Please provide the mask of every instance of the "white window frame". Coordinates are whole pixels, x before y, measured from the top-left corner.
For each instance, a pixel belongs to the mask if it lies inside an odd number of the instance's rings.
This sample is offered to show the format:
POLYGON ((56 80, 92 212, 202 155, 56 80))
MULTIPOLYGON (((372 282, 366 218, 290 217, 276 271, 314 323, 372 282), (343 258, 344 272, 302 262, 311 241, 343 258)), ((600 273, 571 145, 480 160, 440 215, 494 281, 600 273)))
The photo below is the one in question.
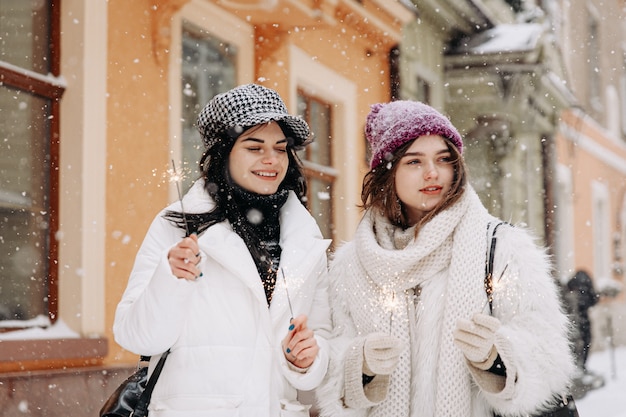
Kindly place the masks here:
POLYGON ((559 279, 562 283, 566 283, 574 273, 576 256, 575 247, 575 228, 573 187, 572 172, 566 165, 559 164, 556 171, 558 184, 556 197, 557 211, 557 228, 556 233, 559 237, 556 242, 557 252, 556 264, 559 275, 559 279))
MULTIPOLYGON (((620 107, 621 113, 620 111, 621 127, 620 133, 622 136, 622 141, 626 141, 626 70, 625 68, 624 72, 620 78, 620 107)), ((623 62, 626 69, 626 52, 625 50, 623 62)))
POLYGON ((602 19, 598 11, 593 4, 589 3, 587 6, 587 41, 590 43, 587 46, 586 57, 589 61, 587 64, 588 76, 587 80, 588 86, 589 99, 592 106, 596 111, 601 111, 603 104, 601 100, 602 90, 602 80, 600 74, 602 72, 600 55, 601 53, 602 43, 600 37, 600 31, 602 19), (592 27, 596 29, 596 33, 591 33, 592 27), (598 72, 594 71, 597 67, 598 72))
POLYGON ((622 120, 620 120, 620 116, 623 112, 621 108, 621 104, 618 89, 613 85, 608 85, 605 92, 606 102, 606 123, 607 129, 610 134, 609 138, 618 142, 621 134, 621 124, 623 124, 622 120))
POLYGON ((619 215, 620 223, 619 221, 620 226, 618 232, 617 248, 615 248, 615 257, 614 261, 618 263, 614 266, 616 267, 614 272, 621 271, 622 279, 626 273, 625 268, 626 270, 626 195, 624 195, 622 199, 621 208, 619 215))
POLYGON ((61 38, 61 73, 68 83, 61 105, 60 136, 63 142, 60 148, 59 234, 59 277, 58 296, 59 317, 73 330, 88 337, 105 334, 105 307, 107 290, 105 285, 106 261, 105 245, 106 239, 106 202, 107 151, 107 91, 108 5, 104 0, 84 2, 64 2, 61 23, 63 30, 61 38))
MULTIPOLYGON (((338 241, 350 239, 360 217, 360 212, 357 206, 360 202, 361 179, 359 176, 362 171, 362 156, 354 151, 362 146, 359 141, 363 142, 363 136, 359 129, 362 124, 356 118, 357 87, 355 83, 328 68, 299 48, 292 45, 289 51, 290 68, 289 79, 289 103, 297 104, 297 93, 299 89, 332 105, 333 116, 331 129, 332 139, 332 167, 338 171, 337 179, 333 184, 333 193, 331 197, 333 206, 333 222, 335 229, 335 237, 338 241)), ((293 108, 289 112, 297 114, 293 108)))
POLYGON ((417 95, 418 84, 419 78, 428 85, 429 91, 429 97, 427 97, 428 104, 436 108, 442 108, 444 104, 441 99, 441 95, 437 94, 435 85, 436 86, 441 80, 440 76, 430 68, 420 63, 415 63, 411 80, 409 81, 414 84, 411 87, 411 91, 414 91, 417 95))
MULTIPOLYGON (((238 51, 237 60, 237 84, 253 82, 254 72, 254 30, 253 26, 218 7, 203 0, 193 0, 188 3, 173 17, 172 22, 169 63, 169 101, 170 105, 169 120, 170 157, 180 165, 182 150, 181 99, 182 93, 181 87, 182 37, 182 30, 183 20, 189 21, 227 43, 236 46, 238 51)), ((169 197, 170 201, 178 200, 178 191, 174 182, 169 187, 169 197)))
POLYGON ((613 248, 610 230, 610 196, 608 186, 604 183, 597 181, 593 181, 591 185, 592 205, 592 229, 593 241, 594 277, 598 280, 605 280, 611 278, 612 274, 611 269, 613 248))

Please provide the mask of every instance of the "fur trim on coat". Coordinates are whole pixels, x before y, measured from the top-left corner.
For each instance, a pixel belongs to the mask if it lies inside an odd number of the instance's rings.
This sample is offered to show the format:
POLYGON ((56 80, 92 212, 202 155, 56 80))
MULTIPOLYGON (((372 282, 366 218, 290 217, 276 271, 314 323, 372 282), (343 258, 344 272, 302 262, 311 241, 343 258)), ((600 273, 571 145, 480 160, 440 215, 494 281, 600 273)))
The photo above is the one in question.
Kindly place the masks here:
POLYGON ((499 221, 488 214, 469 185, 464 196, 457 204, 436 217, 420 231, 417 239, 401 250, 382 250, 372 229, 385 220, 368 212, 359 226, 354 241, 342 245, 331 264, 329 293, 331 297, 334 337, 331 341, 331 364, 326 378, 317 392, 318 403, 323 417, 359 417, 374 416, 397 417, 491 417, 494 411, 503 416, 522 416, 538 411, 551 400, 552 395, 565 392, 574 368, 569 343, 569 322, 562 308, 557 285, 551 274, 551 265, 544 249, 538 246, 530 233, 522 227, 499 227, 494 267, 495 285, 493 313, 502 323, 497 333, 495 345, 507 369, 507 377, 499 377, 471 366, 452 342, 452 334, 457 318, 470 318, 474 312, 489 312, 484 285, 484 269, 487 252, 487 225, 499 221), (387 381, 379 380, 374 396, 355 374, 360 375, 365 335, 376 331, 389 332, 407 344, 399 366, 387 381), (404 330, 399 312, 390 320, 390 313, 384 302, 371 301, 387 290, 388 283, 405 300, 406 314, 404 330), (380 277, 385 268, 392 270, 393 284, 380 277), (414 259, 416 267, 406 260, 414 259))

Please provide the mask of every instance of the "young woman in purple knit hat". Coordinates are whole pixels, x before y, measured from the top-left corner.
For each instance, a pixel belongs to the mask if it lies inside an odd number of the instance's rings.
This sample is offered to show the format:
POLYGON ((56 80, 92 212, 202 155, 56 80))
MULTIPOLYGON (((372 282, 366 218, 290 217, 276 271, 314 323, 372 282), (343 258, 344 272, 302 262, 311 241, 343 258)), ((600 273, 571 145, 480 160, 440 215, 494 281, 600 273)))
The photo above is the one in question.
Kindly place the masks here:
POLYGON ((205 148, 200 163, 202 174, 180 202, 173 203, 155 217, 139 250, 125 293, 117 308, 114 325, 115 340, 128 351, 151 356, 151 371, 163 352, 170 350, 149 404, 150 417, 232 416, 243 417, 309 417, 309 406, 298 402, 296 390, 313 390, 326 374, 329 358, 326 339, 331 329, 327 290, 327 248, 330 242, 323 237, 315 221, 303 203, 307 191, 302 168, 296 152, 310 142, 309 127, 303 119, 289 114, 277 92, 257 84, 246 84, 215 96, 200 113, 197 123, 205 148))
POLYGON ((334 329, 329 373, 316 394, 322 417, 329 417, 480 417, 540 415, 542 411, 555 406, 567 391, 573 364, 568 339, 568 320, 562 308, 546 251, 536 244, 528 230, 502 223, 489 214, 468 182, 461 136, 448 119, 430 106, 415 101, 397 101, 373 105, 366 121, 365 134, 372 150, 371 168, 363 180, 362 205, 365 211, 352 241, 339 247, 331 264, 329 289, 334 329), (498 224, 494 254, 491 304, 485 288, 486 265, 492 234, 498 224))

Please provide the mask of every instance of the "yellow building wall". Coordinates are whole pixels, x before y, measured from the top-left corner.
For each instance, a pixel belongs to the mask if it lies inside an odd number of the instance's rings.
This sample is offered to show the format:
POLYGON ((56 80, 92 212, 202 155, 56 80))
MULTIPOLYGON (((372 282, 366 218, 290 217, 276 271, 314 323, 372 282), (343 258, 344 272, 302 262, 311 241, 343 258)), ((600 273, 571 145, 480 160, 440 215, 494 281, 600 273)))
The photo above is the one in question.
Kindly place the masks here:
MULTIPOLYGON (((109 358, 117 360, 121 351, 114 342, 111 330, 116 306, 120 299, 133 265, 135 255, 153 218, 168 202, 168 188, 161 174, 167 169, 169 158, 168 129, 168 101, 167 66, 157 61, 153 48, 151 1, 140 1, 110 0, 108 6, 109 16, 107 89, 108 93, 107 158, 106 241, 106 334, 109 339, 110 353, 109 358)), ((127 353, 123 358, 136 361, 136 355, 127 353)))
MULTIPOLYGON (((106 325, 105 336, 109 338, 109 353, 104 363, 133 362, 137 355, 125 351, 113 341, 112 328, 116 306, 126 285, 138 248, 154 216, 169 202, 168 185, 162 176, 171 160, 170 147, 168 64, 168 40, 173 16, 190 0, 150 1, 109 0, 108 5, 107 136, 106 253, 106 325)), ((340 188, 354 193, 349 198, 355 202, 360 194, 362 176, 367 168, 362 126, 371 104, 390 100, 388 50, 399 41, 403 22, 382 11, 376 1, 366 1, 362 8, 370 19, 376 17, 379 28, 370 31, 367 20, 352 13, 353 1, 325 2, 321 17, 311 13, 304 3, 282 0, 272 13, 254 7, 223 9, 254 27, 254 81, 275 89, 283 96, 290 111, 295 112, 294 94, 290 89, 290 52, 294 46, 331 71, 355 84, 357 93, 352 120, 357 120, 356 138, 332 138, 336 141, 352 140, 356 146, 350 152, 360 160, 358 179, 340 188), (288 6, 293 10, 294 4, 303 7, 297 10, 298 27, 294 26, 295 13, 285 14, 278 12, 288 6)), ((344 230, 338 239, 347 239, 352 230, 344 230)), ((206 1, 216 7, 221 7, 219 1, 206 1)))

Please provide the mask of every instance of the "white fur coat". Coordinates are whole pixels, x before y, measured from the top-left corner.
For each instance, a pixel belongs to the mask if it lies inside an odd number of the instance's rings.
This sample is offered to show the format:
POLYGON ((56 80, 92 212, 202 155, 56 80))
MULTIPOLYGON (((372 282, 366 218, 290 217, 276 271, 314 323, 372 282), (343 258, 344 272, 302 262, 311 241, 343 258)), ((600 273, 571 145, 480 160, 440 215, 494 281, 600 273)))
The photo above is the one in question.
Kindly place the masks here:
POLYGON ((394 241, 401 233, 371 211, 366 213, 356 232, 355 239, 338 250, 332 264, 330 293, 335 336, 331 343, 331 363, 327 377, 317 392, 318 404, 323 417, 369 416, 396 417, 492 417, 494 411, 503 416, 525 416, 543 407, 550 400, 551 394, 566 391, 573 366, 568 338, 568 321, 562 310, 558 289, 550 273, 550 264, 544 250, 537 246, 528 232, 520 227, 503 226, 498 229, 494 274, 494 315, 503 323, 497 332, 495 345, 507 369, 507 377, 500 377, 470 366, 454 343, 452 334, 458 318, 470 318, 476 312, 489 312, 484 286, 485 264, 487 253, 487 224, 498 221, 487 213, 469 185, 460 201, 434 218, 401 250, 394 249, 394 241), (400 339, 405 347, 399 365, 390 377, 378 376, 364 388, 361 381, 364 337, 373 332, 388 333, 400 339))

